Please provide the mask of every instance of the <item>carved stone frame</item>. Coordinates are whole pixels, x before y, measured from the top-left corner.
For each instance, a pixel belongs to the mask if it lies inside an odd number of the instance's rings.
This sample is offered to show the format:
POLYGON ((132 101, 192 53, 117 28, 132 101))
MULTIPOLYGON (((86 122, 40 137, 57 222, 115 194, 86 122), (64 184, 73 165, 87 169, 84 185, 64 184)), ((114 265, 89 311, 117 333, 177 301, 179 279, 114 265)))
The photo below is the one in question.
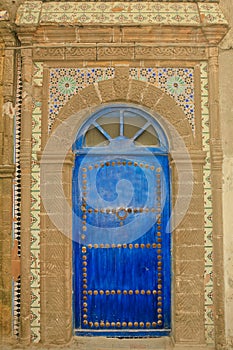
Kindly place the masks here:
MULTIPOLYGON (((183 113, 171 98, 157 89, 142 82, 130 80, 128 74, 128 67, 122 66, 116 63, 116 75, 114 79, 89 86, 71 99, 60 112, 52 131, 68 117, 80 111, 82 118, 77 122, 76 129, 88 117, 95 107, 105 103, 118 101, 138 104, 167 118, 175 127, 185 142, 191 156, 195 180, 195 199, 191 202, 189 210, 180 226, 173 232, 173 269, 175 277, 173 287, 173 330, 172 337, 168 343, 172 342, 177 349, 187 346, 200 349, 205 348, 204 329, 204 290, 203 283, 204 265, 204 235, 203 231, 204 219, 203 184, 203 168, 205 156, 203 153, 200 138, 194 141, 190 127, 183 113), (84 117, 81 111, 87 109, 88 113, 84 117), (194 302, 190 309, 190 300, 194 302)), ((68 342, 72 335, 72 310, 71 293, 72 287, 71 244, 70 240, 59 232, 53 225, 42 208, 41 215, 41 342, 46 343, 59 343, 68 342), (51 273, 49 267, 52 263, 55 267, 51 273), (53 260, 51 260, 51 248, 53 252, 53 260), (59 301, 57 294, 59 289, 59 301)), ((72 156, 68 156, 64 166, 64 174, 63 178, 66 196, 71 201, 72 156)), ((42 127, 42 148, 47 140, 47 111, 46 104, 44 104, 46 111, 43 116, 42 127)), ((220 330, 225 328, 220 318, 216 314, 216 324, 221 322, 221 328, 216 327, 219 340, 223 340, 220 330)), ((51 173, 57 173, 50 155, 44 155, 43 159, 48 161, 51 165, 51 173)), ((219 292, 216 292, 215 305, 222 303, 219 292)), ((177 180, 175 175, 172 180, 173 194, 177 186, 177 180)), ((213 59, 211 55, 210 60, 216 60, 216 50, 210 49, 210 54, 215 54, 213 59)), ((219 258, 215 268, 220 269, 219 258)), ((56 164, 59 165, 59 153, 56 159, 56 164)), ((215 291, 219 288, 219 284, 215 283, 215 291)), ((28 305, 26 300, 22 300, 23 305, 28 305)), ((212 144, 212 155, 215 152, 212 144)), ((148 60, 146 66, 152 63, 148 60)), ((22 324, 22 339, 24 329, 22 324)), ((30 329, 25 327, 29 334, 30 329)), ((22 299, 27 299, 25 294, 22 299)), ((155 345, 158 340, 154 339, 155 345)), ((215 68, 214 73, 218 73, 215 68)))
MULTIPOLYGON (((96 36, 97 43, 85 43, 85 36, 88 38, 88 27, 82 44, 75 44, 71 47, 52 49, 45 46, 43 28, 25 28, 18 28, 18 34, 21 44, 23 92, 24 98, 22 106, 22 135, 21 156, 22 178, 22 211, 21 292, 21 343, 30 344, 30 187, 31 131, 32 98, 36 92, 43 102, 42 149, 48 140, 47 127, 46 89, 38 91, 32 88, 32 61, 43 60, 48 67, 52 64, 62 64, 88 66, 88 65, 105 66, 111 64, 116 68, 115 78, 88 87, 74 97, 61 111, 53 128, 53 133, 59 124, 65 122, 66 118, 77 113, 83 116, 77 121, 76 129, 95 108, 106 103, 121 102, 138 104, 167 118, 183 138, 190 154, 194 171, 195 182, 194 186, 195 196, 184 219, 173 234, 173 269, 175 277, 173 281, 173 328, 172 341, 167 340, 171 347, 178 349, 195 348, 199 350, 206 349, 204 334, 204 287, 203 283, 204 263, 204 233, 203 166, 205 157, 202 147, 200 134, 194 141, 190 127, 181 109, 175 105, 174 100, 152 86, 142 82, 130 80, 128 74, 128 66, 147 66, 154 65, 155 61, 176 66, 180 64, 196 66, 196 74, 198 78, 198 61, 208 59, 209 65, 210 135, 213 203, 214 285, 214 321, 216 333, 215 343, 216 349, 225 344, 224 321, 223 253, 222 220, 222 156, 219 126, 218 79, 218 52, 217 45, 223 34, 221 30, 214 32, 215 36, 207 31, 207 41, 202 41, 200 45, 195 44, 187 46, 182 41, 183 35, 180 31, 180 44, 172 45, 172 32, 167 33, 165 44, 162 48, 159 42, 155 45, 151 44, 147 28, 147 43, 134 44, 131 39, 134 28, 128 30, 129 43, 120 43, 121 32, 115 27, 115 34, 119 43, 109 44, 99 42, 98 32, 96 36), (191 308, 190 300, 194 300, 191 308), (38 47, 41 42, 43 48, 38 47)), ((41 342, 46 343, 68 343, 72 337, 72 286, 71 241, 54 227, 42 206, 41 211, 41 342)), ((72 154, 68 154, 63 166, 63 182, 65 195, 71 204, 72 154)), ((1 165, 1 176, 11 185, 13 169, 10 158, 1 165)), ((4 102, 13 101, 13 92, 8 90, 15 82, 12 74, 9 84, 6 82, 3 90, 4 102)), ((56 166, 59 166, 59 153, 55 160, 48 154, 44 154, 43 160, 51 165, 49 171, 56 175, 56 166)), ((172 180, 173 193, 175 197, 178 184, 174 168, 172 180)), ((11 213, 12 198, 3 204, 3 210, 11 213)), ((46 29, 51 35, 50 41, 58 37, 55 27, 46 29)), ((197 114, 199 131, 201 114, 199 100, 197 114)), ((4 60, 4 75, 7 76, 9 62, 4 60)), ((8 287, 10 286, 8 271, 3 276, 8 287)), ((6 265, 10 262, 9 251, 4 257, 6 265)), ((13 63, 14 52, 9 50, 8 55, 13 63)), ((9 222, 6 228, 9 236, 10 229, 9 222)), ((200 91, 197 78, 196 92, 200 91)), ((9 337, 9 326, 4 336, 9 337)), ((59 28, 65 36, 66 29, 59 28)), ((91 340, 79 340, 82 344, 91 340)), ((184 162, 181 153, 179 162, 184 162)), ((158 338, 154 340, 154 345, 159 342, 158 338)), ((46 67, 44 72, 46 88, 46 67)), ((70 218, 66 218, 69 226, 70 218)), ((13 142, 10 135, 9 142, 13 142)), ((172 160, 171 167, 175 167, 172 160)), ((194 37, 189 39, 194 41, 194 37)), ((9 124, 8 119, 5 124, 9 124)))
MULTIPOLYGON (((194 189, 195 197, 191 202, 189 209, 182 222, 173 234, 173 269, 175 277, 173 281, 173 338, 176 345, 186 343, 200 346, 204 346, 204 290, 203 286, 204 264, 204 232, 203 173, 202 169, 205 159, 200 140, 195 144, 190 125, 181 109, 177 106, 173 99, 150 84, 129 79, 128 66, 116 66, 115 78, 110 80, 101 82, 86 88, 76 95, 63 107, 56 120, 52 130, 52 136, 61 124, 65 123, 66 119, 74 115, 72 129, 66 124, 65 133, 71 136, 98 106, 116 102, 133 103, 155 112, 166 117, 169 122, 174 126, 185 142, 191 157, 194 174, 194 189), (193 306, 190 310, 189 300, 193 300, 193 306)), ((62 268, 64 260, 70 261, 71 247, 71 242, 66 238, 53 226, 43 209, 40 216, 44 219, 41 222, 41 313, 41 338, 43 342, 60 342, 69 340, 72 332, 71 325, 72 316, 71 299, 71 266, 66 264, 66 270, 62 268), (59 268, 50 272, 51 260, 51 246, 53 256, 59 268), (58 302, 55 290, 51 287, 56 285, 61 294, 62 289, 64 294, 58 302), (56 277, 59 273, 59 281, 56 277)), ((72 156, 68 155, 64 168, 63 180, 67 190, 66 195, 71 204, 72 156)), ((47 163, 47 169, 55 174, 56 170, 51 154, 43 153, 43 162, 47 163)), ((47 131, 47 117, 45 113, 44 126, 42 124, 42 138, 44 146, 48 138, 47 131)), ((175 201, 178 182, 174 167, 172 183, 174 199, 175 201)), ((183 172, 188 171, 182 153, 176 157, 183 165, 183 172)), ((56 156, 56 163, 59 169, 59 152, 56 156)), ((65 225, 69 225, 69 217, 65 225)), ((171 161, 171 167, 176 165, 171 161)))

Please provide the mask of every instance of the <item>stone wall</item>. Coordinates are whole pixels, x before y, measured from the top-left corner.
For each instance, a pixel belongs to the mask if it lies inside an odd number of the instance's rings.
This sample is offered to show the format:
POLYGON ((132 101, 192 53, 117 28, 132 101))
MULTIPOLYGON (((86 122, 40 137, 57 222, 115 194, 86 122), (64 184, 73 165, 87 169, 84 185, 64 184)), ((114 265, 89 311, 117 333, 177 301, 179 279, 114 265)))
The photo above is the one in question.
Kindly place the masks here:
MULTIPOLYGON (((35 207, 33 188, 34 174, 39 172, 40 152, 49 136, 48 128, 49 76, 52 69, 61 67, 69 68, 114 67, 117 75, 112 79, 95 83, 82 90, 68 102, 58 114, 51 132, 68 117, 75 114, 78 110, 116 101, 139 104, 167 118, 174 118, 174 124, 186 143, 192 159, 195 176, 195 192, 189 210, 182 224, 174 233, 174 306, 173 311, 175 348, 187 348, 188 343, 199 350, 207 344, 226 350, 233 348, 233 261, 231 255, 233 248, 231 215, 230 205, 232 201, 233 153, 231 130, 233 131, 231 86, 233 79, 233 36, 231 30, 220 46, 220 74, 219 78, 220 96, 221 135, 219 131, 218 98, 218 41, 226 30, 226 23, 221 14, 216 13, 211 18, 211 10, 205 10, 198 18, 198 24, 192 23, 185 28, 185 13, 181 25, 175 15, 172 24, 168 13, 163 30, 157 22, 152 27, 139 25, 120 27, 118 22, 111 30, 92 23, 85 23, 78 29, 73 25, 63 26, 62 17, 56 17, 56 12, 51 5, 51 18, 46 18, 45 3, 43 15, 38 23, 39 16, 34 17, 39 1, 28 10, 27 5, 16 20, 18 34, 13 30, 2 30, 4 41, 1 48, 7 45, 7 50, 1 50, 0 66, 0 112, 2 117, 0 126, 1 144, 0 162, 1 190, 4 206, 1 212, 0 251, 1 255, 0 320, 1 335, 9 339, 11 335, 11 284, 12 217, 13 139, 13 122, 16 87, 15 79, 16 61, 14 34, 21 41, 22 81, 22 116, 20 152, 21 176, 21 246, 21 299, 20 340, 26 344, 33 340, 32 331, 34 326, 40 328, 37 339, 45 343, 63 343, 69 340, 72 332, 71 293, 71 245, 52 225, 38 200, 35 207), (171 98, 148 82, 135 81, 129 74, 129 69, 171 67, 181 70, 190 67, 195 71, 195 98, 196 138, 191 137, 192 132, 186 120, 176 120, 178 116, 184 114, 171 98), (221 211, 222 207, 222 168, 221 137, 223 141, 224 165, 224 194, 225 300, 223 282, 223 239, 221 211), (36 235, 42 246, 37 245, 35 260, 31 249, 33 242, 32 227, 35 233, 34 220, 37 215, 36 235), (37 291, 32 293, 33 273, 37 274, 37 291), (34 319, 33 300, 37 300, 38 319, 34 319), (208 224, 213 218, 213 233, 208 231, 208 224), (56 302, 57 288, 61 291, 62 299, 56 302), (209 168, 205 164, 203 177, 202 167, 205 154, 209 168), (42 24, 54 18, 52 26, 42 24), (36 130, 38 120, 41 124, 42 132, 36 130), (48 238, 48 233, 54 233, 54 241, 48 238), (225 320, 228 346, 225 346, 225 320), (210 331, 212 342, 207 341, 210 331), (210 188, 210 174, 212 182, 212 193, 210 188), (57 287, 58 274, 61 285, 57 287), (206 200, 212 208, 206 208, 206 200), (63 47, 64 39, 69 44, 63 47), (208 239, 211 246, 206 248, 208 239), (213 264, 209 268, 207 261, 213 264), (211 23, 214 17, 216 24, 211 23), (174 44, 174 36, 178 42, 174 44)), ((63 184, 67 186, 67 198, 71 200, 70 186, 72 157, 65 162, 63 184)), ((233 15, 232 0, 221 0, 221 6, 231 25, 233 15)), ((13 272, 17 280, 18 274, 17 246, 13 250, 13 272)), ((10 9, 11 1, 5 1, 5 9, 10 10, 10 19, 14 15, 16 8, 10 9)), ((173 178, 174 193, 177 184, 173 178)), ((54 171, 53 164, 50 170, 54 171)))
POLYGON ((220 5, 228 21, 231 28, 229 32, 220 45, 219 69, 220 111, 223 145, 223 153, 224 157, 223 166, 223 213, 224 235, 224 260, 225 282, 225 310, 226 332, 228 347, 227 349, 233 349, 233 254, 233 222, 232 218, 233 206, 232 202, 233 192, 233 87, 232 85, 233 77, 233 5, 232 0, 221 0, 220 5))
MULTIPOLYGON (((12 187, 14 174, 13 155, 13 121, 14 113, 13 98, 14 88, 13 84, 14 68, 14 55, 12 50, 5 51, 6 43, 0 39, 0 126, 0 195, 1 199, 0 212, 0 269, 0 337, 4 339, 11 337, 12 289, 12 244, 12 210, 13 206, 12 187)), ((12 35, 6 30, 4 33, 9 45, 14 45, 14 40, 12 35)), ((13 266, 15 269, 16 265, 13 266)))

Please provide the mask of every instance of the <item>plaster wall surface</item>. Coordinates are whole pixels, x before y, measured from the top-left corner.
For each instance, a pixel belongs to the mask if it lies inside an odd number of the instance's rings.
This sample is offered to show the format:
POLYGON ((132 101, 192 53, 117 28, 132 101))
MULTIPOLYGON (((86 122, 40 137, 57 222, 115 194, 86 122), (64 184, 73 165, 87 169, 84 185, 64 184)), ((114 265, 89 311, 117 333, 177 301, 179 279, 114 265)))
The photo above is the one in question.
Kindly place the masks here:
POLYGON ((221 0, 220 5, 229 23, 230 29, 220 46, 219 67, 220 115, 222 134, 223 158, 223 207, 224 253, 225 292, 225 315, 226 327, 227 349, 233 349, 233 253, 233 222, 232 217, 233 207, 233 203, 232 199, 233 195, 233 89, 232 85, 233 77, 233 5, 232 0, 221 0))

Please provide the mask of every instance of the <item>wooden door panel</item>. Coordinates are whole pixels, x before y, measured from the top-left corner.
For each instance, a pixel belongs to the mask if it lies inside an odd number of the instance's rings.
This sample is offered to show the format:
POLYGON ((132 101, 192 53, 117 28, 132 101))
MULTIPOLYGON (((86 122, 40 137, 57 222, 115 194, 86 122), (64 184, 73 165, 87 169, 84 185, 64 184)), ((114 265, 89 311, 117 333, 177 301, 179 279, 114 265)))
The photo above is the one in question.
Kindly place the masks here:
POLYGON ((139 156, 137 161, 126 158, 113 158, 104 162, 94 156, 78 156, 76 160, 73 176, 73 198, 74 216, 73 220, 74 244, 74 281, 75 327, 78 334, 106 334, 130 336, 132 331, 138 331, 137 335, 146 335, 170 329, 170 235, 166 231, 166 226, 169 215, 169 186, 168 159, 164 156, 143 158, 139 156))

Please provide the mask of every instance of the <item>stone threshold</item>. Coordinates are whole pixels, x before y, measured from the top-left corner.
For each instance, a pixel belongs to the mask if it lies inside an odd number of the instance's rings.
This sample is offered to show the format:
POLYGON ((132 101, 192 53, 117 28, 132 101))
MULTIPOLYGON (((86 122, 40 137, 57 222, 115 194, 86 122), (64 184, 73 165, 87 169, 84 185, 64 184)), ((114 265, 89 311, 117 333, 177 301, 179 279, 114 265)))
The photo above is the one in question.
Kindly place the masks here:
POLYGON ((39 343, 37 344, 31 344, 27 346, 19 343, 6 343, 1 345, 3 350, 27 349, 34 350, 86 350, 130 350, 214 350, 214 346, 202 345, 194 345, 187 343, 178 344, 174 344, 170 337, 156 338, 132 338, 124 339, 101 337, 73 337, 70 343, 66 344, 57 345, 53 344, 47 345, 39 343))

